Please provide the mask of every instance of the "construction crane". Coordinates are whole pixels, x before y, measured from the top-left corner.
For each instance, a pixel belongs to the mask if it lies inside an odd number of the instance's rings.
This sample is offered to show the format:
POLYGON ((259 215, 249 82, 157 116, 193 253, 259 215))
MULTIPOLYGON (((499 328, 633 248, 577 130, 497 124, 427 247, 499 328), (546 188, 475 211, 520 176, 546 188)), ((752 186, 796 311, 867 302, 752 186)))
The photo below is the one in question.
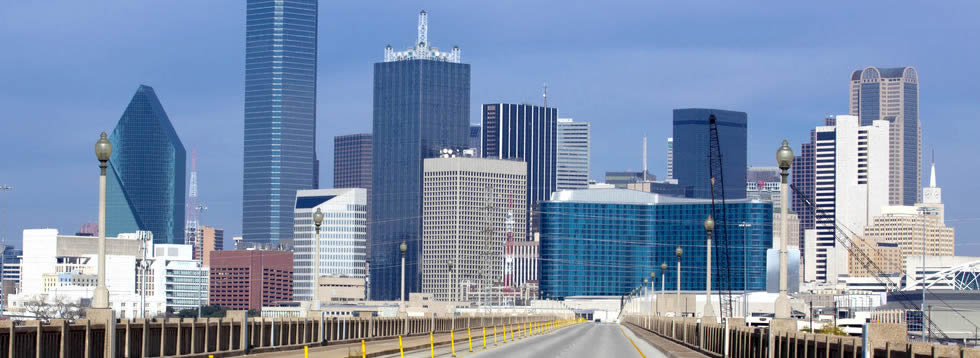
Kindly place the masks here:
MULTIPOLYGON (((902 296, 901 303, 906 311, 917 311, 921 312, 920 308, 911 303, 914 300, 908 292, 900 290, 893 289, 888 281, 882 278, 885 273, 871 258, 867 253, 850 238, 851 235, 857 236, 856 234, 841 223, 834 217, 834 236, 836 241, 843 247, 847 249, 850 256, 855 258, 870 274, 880 284, 884 285, 889 291, 902 296)), ((796 186, 791 184, 790 187, 792 191, 803 204, 817 217, 817 211, 815 206, 812 201, 796 188, 796 186)), ((932 320, 928 320, 922 314, 923 332, 927 329, 926 325, 930 326, 934 333, 938 333, 944 339, 949 341, 950 337, 937 326, 932 320)))
POLYGON ((713 114, 709 114, 709 168, 711 188, 711 212, 716 224, 713 233, 713 249, 718 259, 718 289, 720 300, 720 311, 721 317, 732 317, 732 295, 731 291, 732 281, 726 213, 725 191, 722 156, 717 125, 717 117, 713 114))

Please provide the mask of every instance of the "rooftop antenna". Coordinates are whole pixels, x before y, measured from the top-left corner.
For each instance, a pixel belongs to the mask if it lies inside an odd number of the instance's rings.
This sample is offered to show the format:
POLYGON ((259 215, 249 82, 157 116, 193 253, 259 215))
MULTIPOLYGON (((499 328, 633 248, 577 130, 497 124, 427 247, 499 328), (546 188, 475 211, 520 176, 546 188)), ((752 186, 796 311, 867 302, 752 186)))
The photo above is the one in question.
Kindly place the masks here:
POLYGON ((647 166, 647 138, 645 135, 643 138, 642 161, 643 159, 642 167, 642 171, 643 179, 645 182, 646 178, 646 174, 648 169, 647 166))
POLYGON ((543 101, 544 107, 548 108, 546 107, 548 106, 547 99, 547 90, 548 88, 547 83, 544 83, 543 86, 543 101))
POLYGON ((418 25, 417 45, 425 46, 428 44, 427 39, 427 13, 423 10, 419 12, 418 25))

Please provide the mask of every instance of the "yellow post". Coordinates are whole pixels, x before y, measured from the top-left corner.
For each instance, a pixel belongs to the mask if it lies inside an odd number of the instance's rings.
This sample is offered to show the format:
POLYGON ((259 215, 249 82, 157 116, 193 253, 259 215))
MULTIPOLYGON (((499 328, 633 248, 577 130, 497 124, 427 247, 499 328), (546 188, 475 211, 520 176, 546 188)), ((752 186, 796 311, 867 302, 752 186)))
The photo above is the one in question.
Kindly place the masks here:
POLYGON ((485 350, 487 345, 486 335, 486 331, 485 327, 482 328, 483 336, 483 346, 485 350))
POLYGON ((469 349, 470 352, 473 352, 472 339, 471 334, 471 330, 469 327, 467 330, 468 335, 469 349))
POLYGON ((496 347, 497 343, 497 329, 495 325, 493 328, 493 334, 494 344, 496 347))
MULTIPOLYGON (((304 358, 309 358, 308 346, 304 346, 304 358)), ((209 355, 209 358, 213 358, 213 355, 209 355)))
POLYGON ((434 341, 433 334, 430 330, 430 357, 434 358, 434 341))
POLYGON ((399 341, 399 345, 400 357, 403 358, 404 358, 404 353, 403 348, 402 337, 400 336, 398 336, 399 341))
POLYGON ((451 347, 452 357, 454 357, 456 356, 455 351, 455 347, 454 343, 455 343, 454 337, 454 333, 455 332, 451 331, 451 347))
POLYGON ((366 358, 366 349, 365 340, 362 339, 361 346, 362 358, 366 358))

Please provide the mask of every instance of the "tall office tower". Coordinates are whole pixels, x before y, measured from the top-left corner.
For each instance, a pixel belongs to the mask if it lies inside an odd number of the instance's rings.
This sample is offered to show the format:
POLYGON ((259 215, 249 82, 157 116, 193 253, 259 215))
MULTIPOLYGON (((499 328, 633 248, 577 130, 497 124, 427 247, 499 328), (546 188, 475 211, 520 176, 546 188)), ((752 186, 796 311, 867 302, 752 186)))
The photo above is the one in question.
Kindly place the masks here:
POLYGON ((673 109, 673 142, 674 164, 673 177, 682 185, 691 187, 692 198, 712 198, 710 164, 710 137, 709 116, 713 114, 716 118, 720 151, 722 155, 722 173, 724 181, 725 199, 744 199, 746 195, 745 189, 747 141, 747 114, 743 112, 697 108, 673 109))
POLYGON ((587 189, 590 169, 590 147, 591 143, 590 130, 590 123, 583 121, 575 121, 569 118, 559 118, 557 122, 557 169, 556 186, 557 190, 587 189))
POLYGON ((325 217, 320 229, 320 260, 318 277, 326 276, 335 277, 366 278, 366 265, 367 191, 362 188, 345 188, 339 189, 298 190, 295 207, 294 246, 293 266, 294 270, 294 286, 293 291, 295 300, 308 301, 313 299, 313 275, 315 227, 313 221, 313 215, 319 208, 325 217))
POLYGON ((531 214, 538 203, 548 200, 557 187, 557 129, 558 109, 526 104, 498 104, 484 104, 482 109, 483 125, 483 156, 487 158, 506 159, 517 159, 526 162, 528 187, 527 196, 527 210, 524 214, 528 232, 526 237, 531 238, 534 225, 531 214))
POLYGON ((423 213, 422 292, 432 294, 436 300, 462 300, 466 297, 492 297, 489 293, 509 285, 513 268, 504 264, 505 246, 516 241, 525 241, 526 207, 527 176, 525 162, 464 157, 428 158, 424 162, 423 197, 423 213), (448 261, 454 261, 453 272, 448 271, 448 261))
POLYGON ((890 123, 889 198, 889 205, 914 205, 921 196, 921 152, 922 144, 918 105, 918 80, 917 71, 912 67, 884 68, 869 66, 862 70, 852 71, 850 82, 850 114, 859 118, 861 125, 866 126, 877 120, 886 120, 890 123))
POLYGON ((674 180, 673 173, 673 137, 669 137, 667 140, 667 169, 666 180, 674 180))
POLYGON ((120 233, 135 232, 141 230, 152 231, 154 243, 184 243, 186 152, 152 87, 140 85, 109 138, 114 147, 107 172, 106 203, 106 237, 115 237, 120 233))
POLYGON ((860 126, 857 116, 839 115, 833 121, 834 125, 822 126, 815 129, 815 155, 814 192, 816 212, 814 230, 805 230, 805 281, 837 282, 839 276, 847 274, 848 260, 848 250, 835 240, 835 224, 850 235, 863 236, 869 218, 879 215, 888 202, 888 187, 881 183, 888 183, 889 122, 883 120, 875 121, 870 126, 860 126))
POLYGON ((334 169, 333 178, 334 188, 362 188, 370 191, 371 187, 372 155, 372 133, 361 133, 334 137, 334 169))
POLYGON ((197 172, 196 159, 196 149, 192 149, 191 164, 188 193, 185 212, 186 217, 185 228, 184 244, 194 246, 194 259, 200 260, 202 258, 200 249, 201 245, 201 240, 199 224, 199 210, 203 210, 203 206, 199 207, 198 200, 197 172))
POLYGON ((202 261, 204 267, 210 267, 210 256, 212 252, 223 250, 224 230, 210 226, 201 226, 199 230, 199 235, 201 238, 201 244, 194 247, 194 258, 202 261))
POLYGON ((398 245, 403 242, 407 243, 405 293, 421 291, 420 269, 422 224, 422 191, 423 159, 438 157, 441 150, 448 148, 461 149, 468 145, 470 98, 470 64, 460 63, 460 50, 455 46, 451 52, 440 52, 427 41, 427 15, 424 11, 419 14, 418 37, 413 48, 397 53, 388 45, 385 50, 384 61, 374 64, 373 160, 373 177, 371 199, 371 236, 372 246, 370 260, 371 300, 398 300, 401 280, 401 258, 398 245))
MULTIPOLYGON (((806 256, 804 239, 806 230, 812 230, 814 226, 814 210, 805 204, 804 199, 809 201, 812 206, 815 201, 814 193, 815 187, 815 157, 816 131, 810 130, 810 143, 801 143, 801 149, 794 158, 791 168, 791 190, 789 194, 789 199, 792 211, 797 214, 799 221, 799 231, 798 235, 800 239, 799 246, 802 258, 806 256)), ((824 124, 832 126, 833 118, 826 118, 824 124)))
POLYGON ((263 245, 292 245, 293 207, 296 190, 318 188, 319 165, 316 153, 316 101, 318 4, 317 0, 247 0, 246 29, 244 139, 243 212, 242 221, 243 241, 246 246, 263 245))
POLYGON ((469 141, 469 148, 474 149, 474 156, 481 157, 481 138, 482 128, 480 124, 470 124, 469 141))

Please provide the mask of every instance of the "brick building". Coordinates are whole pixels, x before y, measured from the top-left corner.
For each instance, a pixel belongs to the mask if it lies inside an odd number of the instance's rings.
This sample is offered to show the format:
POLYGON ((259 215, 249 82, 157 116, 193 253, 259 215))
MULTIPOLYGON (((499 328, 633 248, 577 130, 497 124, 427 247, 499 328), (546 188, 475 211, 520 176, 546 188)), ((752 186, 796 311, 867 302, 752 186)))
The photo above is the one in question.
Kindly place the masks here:
POLYGON ((213 251, 210 255, 210 304, 217 305, 231 309, 252 309, 259 310, 264 306, 274 306, 279 302, 292 300, 293 264, 293 253, 286 251, 273 251, 246 250, 242 251, 213 251))

